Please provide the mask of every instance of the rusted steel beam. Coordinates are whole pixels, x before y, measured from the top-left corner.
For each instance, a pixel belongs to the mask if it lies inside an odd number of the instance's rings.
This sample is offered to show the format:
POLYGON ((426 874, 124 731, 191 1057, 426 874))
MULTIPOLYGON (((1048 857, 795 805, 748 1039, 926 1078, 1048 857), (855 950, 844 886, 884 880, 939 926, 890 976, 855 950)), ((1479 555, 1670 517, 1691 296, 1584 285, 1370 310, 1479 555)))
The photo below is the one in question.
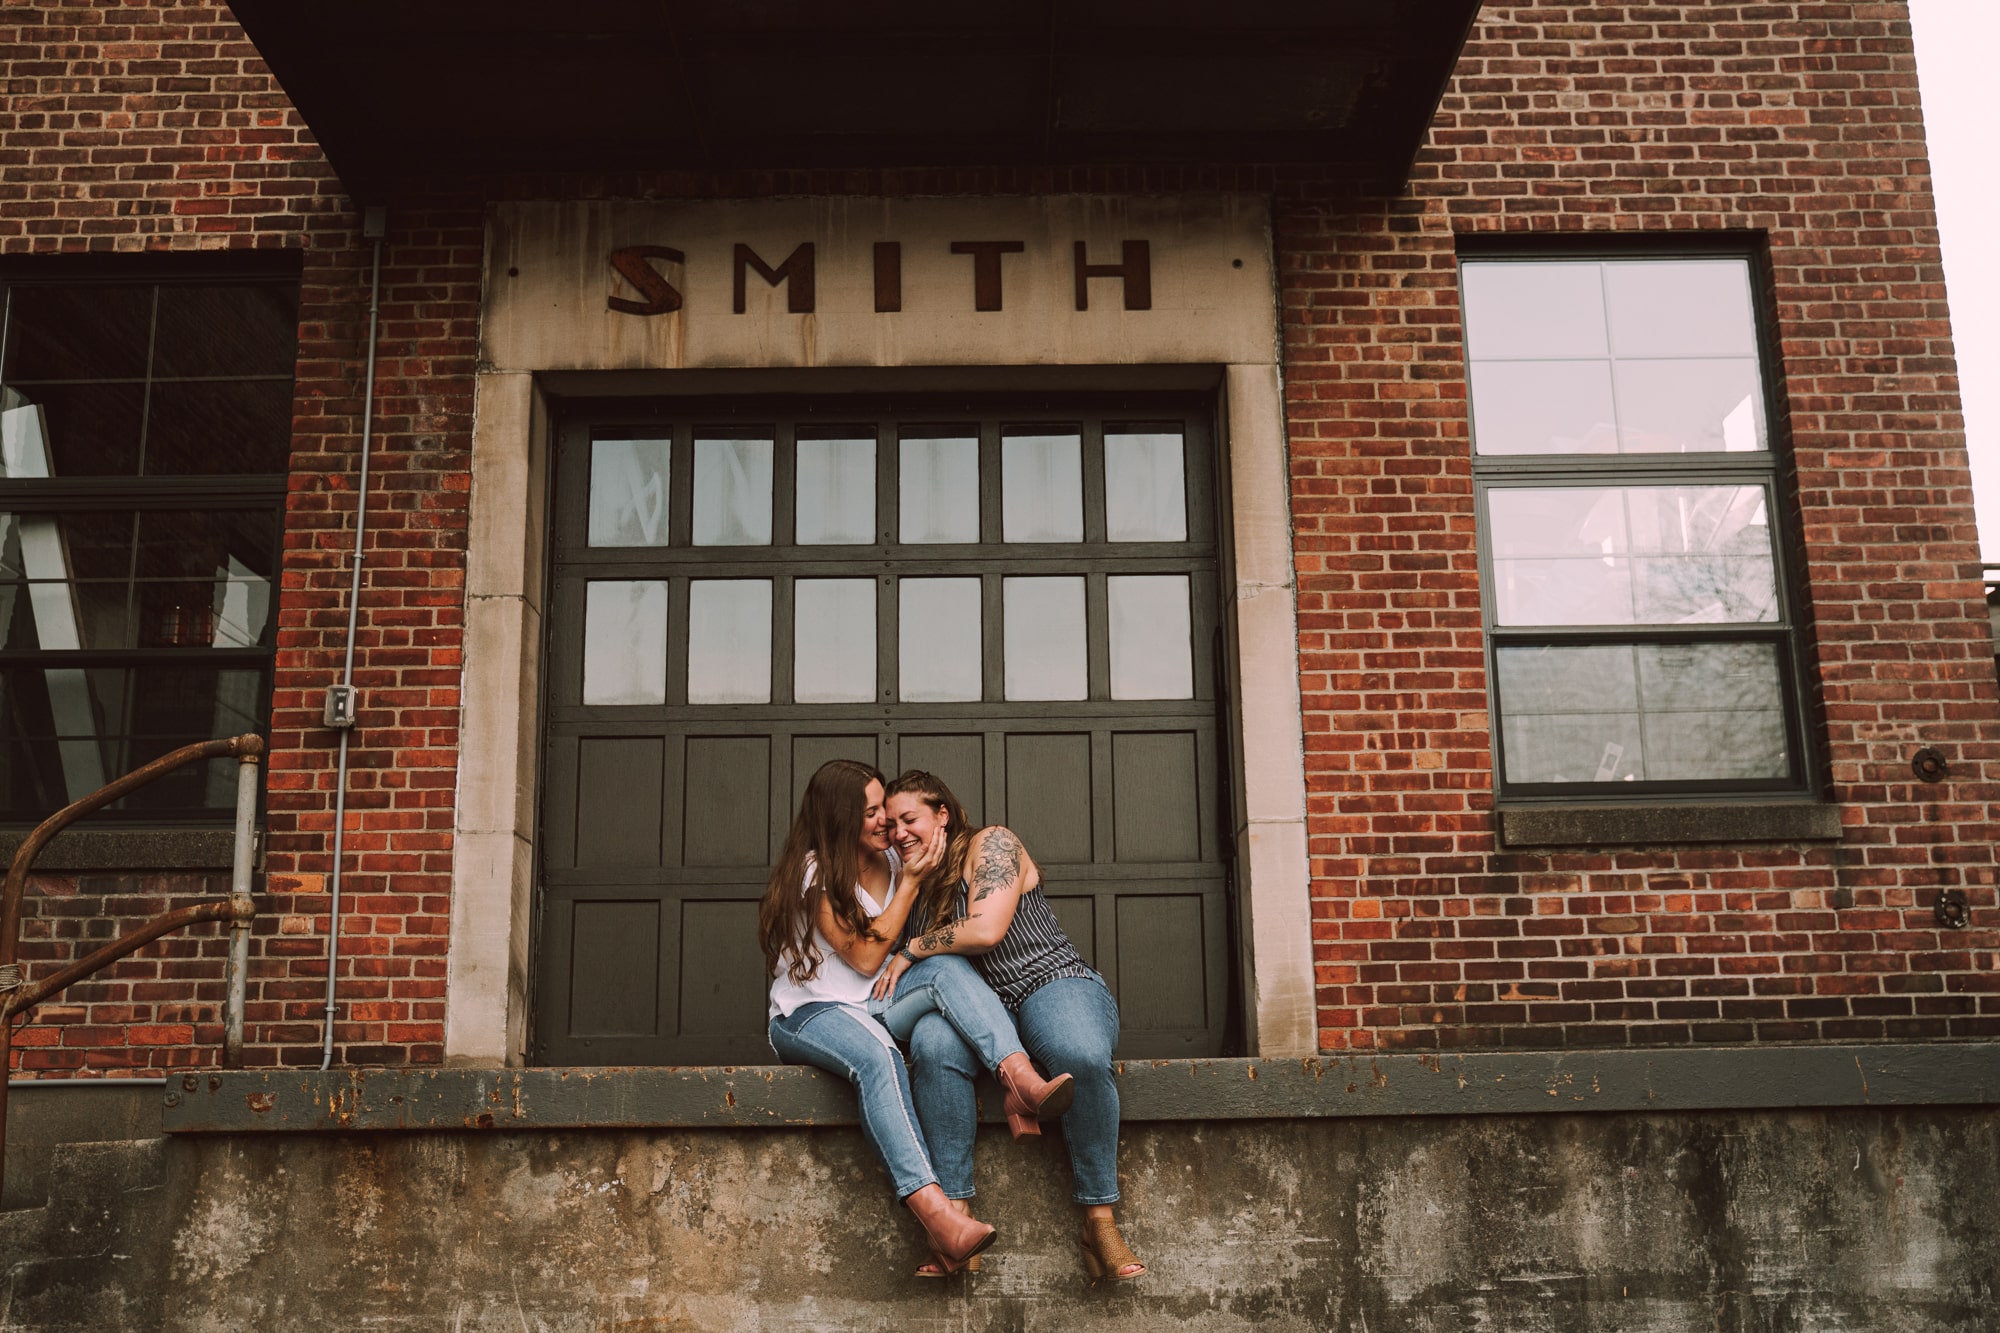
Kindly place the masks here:
MULTIPOLYGON (((2000 1042, 1805 1047, 1370 1055, 1333 1058, 1124 1061, 1114 1065, 1124 1119, 1130 1122, 1399 1116, 1673 1111, 1889 1105, 2000 1104, 2000 1042)), ((838 1078, 794 1065, 701 1068, 375 1069, 187 1073, 168 1081, 163 1124, 171 1132, 505 1130, 580 1128, 800 1128, 857 1123, 853 1095, 838 1078)), ((1000 1120, 999 1095, 981 1083, 981 1119, 1000 1120)))

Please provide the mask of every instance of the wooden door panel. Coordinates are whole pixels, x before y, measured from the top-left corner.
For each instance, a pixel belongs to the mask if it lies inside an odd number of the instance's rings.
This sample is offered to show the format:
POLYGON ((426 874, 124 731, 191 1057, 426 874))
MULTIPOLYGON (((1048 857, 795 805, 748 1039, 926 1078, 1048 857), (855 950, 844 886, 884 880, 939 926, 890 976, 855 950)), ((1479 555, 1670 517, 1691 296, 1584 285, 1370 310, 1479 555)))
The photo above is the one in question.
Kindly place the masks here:
POLYGON ((658 901, 580 900, 571 903, 570 974, 573 980, 568 1008, 567 1035, 574 1037, 647 1036, 657 1035, 660 962, 660 905, 658 901))
POLYGON ((1205 968, 1188 966, 1189 960, 1205 959, 1203 905, 1200 895, 1120 894, 1116 906, 1120 1009, 1123 1024, 1135 1029, 1202 1029, 1208 1025, 1205 968))
POLYGON ((1038 862, 1051 865, 1066 862, 1089 863, 1092 859, 1093 821, 1091 743, 1089 734, 1013 734, 1006 737, 1007 825, 1019 835, 1038 862))
POLYGON ((576 867, 640 867, 662 865, 663 801, 665 742, 660 736, 643 737, 585 737, 577 743, 576 867))
POLYGON ((899 759, 901 770, 918 769, 930 772, 945 782, 965 807, 969 821, 976 827, 985 823, 985 757, 983 736, 977 735, 906 734, 900 738, 899 759))
POLYGON ((684 864, 690 866, 733 867, 768 865, 771 859, 770 736, 688 736, 685 749, 684 790, 684 864))
POLYGON ((1202 846, 1196 737, 1192 731, 1159 733, 1117 733, 1112 736, 1114 848, 1119 863, 1200 861, 1202 846))
POLYGON ((763 1042, 766 1024, 768 983, 757 935, 757 900, 690 900, 681 902, 679 1031, 684 1036, 737 1037, 763 1042))

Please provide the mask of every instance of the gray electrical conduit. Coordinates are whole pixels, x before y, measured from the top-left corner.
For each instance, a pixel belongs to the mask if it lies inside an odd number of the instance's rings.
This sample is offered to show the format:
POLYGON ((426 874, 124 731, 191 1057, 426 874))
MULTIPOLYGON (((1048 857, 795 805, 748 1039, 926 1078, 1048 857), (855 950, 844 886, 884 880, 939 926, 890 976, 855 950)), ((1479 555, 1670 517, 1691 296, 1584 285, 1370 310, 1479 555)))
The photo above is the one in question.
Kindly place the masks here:
MULTIPOLYGON (((366 362, 351 583, 341 686, 351 688, 362 576, 376 360, 381 262, 385 217, 382 211, 372 207, 364 212, 363 234, 373 241, 366 362)), ((339 958, 342 866, 344 849, 345 795, 351 726, 339 729, 330 889, 330 909, 321 1070, 330 1068, 333 1056, 337 966, 339 958)))

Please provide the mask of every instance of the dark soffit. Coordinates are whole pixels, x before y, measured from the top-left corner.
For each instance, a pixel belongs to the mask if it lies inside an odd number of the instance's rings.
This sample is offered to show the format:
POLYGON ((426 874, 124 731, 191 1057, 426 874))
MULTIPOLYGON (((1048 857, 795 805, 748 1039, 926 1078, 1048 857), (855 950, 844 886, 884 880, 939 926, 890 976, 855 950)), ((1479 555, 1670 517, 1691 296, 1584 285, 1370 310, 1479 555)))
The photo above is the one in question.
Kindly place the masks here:
POLYGON ((352 192, 365 202, 426 177, 515 173, 822 168, 1105 165, 1195 162, 1306 162, 1336 165, 1359 182, 1391 190, 1403 183, 1478 8, 1478 0, 1076 0, 962 5, 893 0, 830 4, 791 0, 617 0, 574 4, 489 0, 230 0, 232 8, 352 192))

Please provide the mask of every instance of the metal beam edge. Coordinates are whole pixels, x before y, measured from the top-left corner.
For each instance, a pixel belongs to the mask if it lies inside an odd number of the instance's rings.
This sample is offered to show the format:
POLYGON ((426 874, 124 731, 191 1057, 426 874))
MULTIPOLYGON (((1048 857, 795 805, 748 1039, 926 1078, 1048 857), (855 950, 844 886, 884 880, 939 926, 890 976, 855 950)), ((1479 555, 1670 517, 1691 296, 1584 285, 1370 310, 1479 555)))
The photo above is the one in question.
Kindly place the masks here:
MULTIPOLYGON (((2000 1043, 1354 1055, 1300 1059, 1211 1059, 1120 1062, 1116 1069, 1125 1122, 1302 1118, 1742 1110, 2000 1104, 2000 1043)), ((588 1128, 793 1128, 856 1124, 853 1096, 837 1079, 812 1069, 784 1065, 698 1068, 381 1069, 189 1072, 168 1080, 162 1124, 171 1133, 541 1130, 588 1128)), ((988 1086, 982 1089, 981 1119, 999 1120, 999 1097, 988 1086)))

